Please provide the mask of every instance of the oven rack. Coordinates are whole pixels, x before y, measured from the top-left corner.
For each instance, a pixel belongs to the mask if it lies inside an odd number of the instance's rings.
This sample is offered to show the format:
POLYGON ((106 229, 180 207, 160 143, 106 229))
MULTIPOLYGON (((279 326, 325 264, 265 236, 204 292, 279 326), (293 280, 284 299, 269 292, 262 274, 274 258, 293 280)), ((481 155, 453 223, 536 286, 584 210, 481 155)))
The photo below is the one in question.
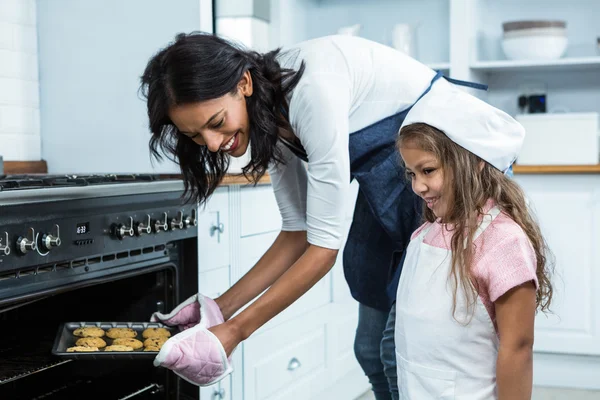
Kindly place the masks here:
POLYGON ((13 348, 8 348, 0 349, 0 385, 15 381, 49 369, 63 365, 74 360, 68 359, 59 359, 52 356, 47 352, 23 355, 24 350, 18 346, 13 348))

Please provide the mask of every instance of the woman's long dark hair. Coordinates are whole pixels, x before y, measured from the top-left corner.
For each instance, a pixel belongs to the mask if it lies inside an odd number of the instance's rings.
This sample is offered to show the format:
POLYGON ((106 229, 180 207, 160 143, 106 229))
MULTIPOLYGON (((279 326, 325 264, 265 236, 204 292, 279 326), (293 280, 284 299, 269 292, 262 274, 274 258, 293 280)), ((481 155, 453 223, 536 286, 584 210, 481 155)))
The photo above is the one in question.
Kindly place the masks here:
POLYGON ((277 144, 279 127, 289 128, 288 122, 280 116, 283 107, 287 108, 285 98, 298 83, 304 71, 304 61, 297 71, 282 68, 277 60, 280 49, 263 54, 245 49, 238 45, 212 34, 193 32, 188 34, 178 34, 174 42, 154 55, 149 61, 141 78, 141 93, 147 101, 149 125, 152 136, 149 143, 151 154, 158 160, 162 159, 161 151, 170 159, 179 164, 185 183, 185 198, 204 203, 223 179, 229 164, 229 157, 221 152, 211 153, 206 146, 199 146, 190 138, 180 133, 168 116, 170 107, 214 99, 229 93, 235 93, 239 82, 246 71, 250 72, 253 84, 253 94, 246 99, 250 131, 251 155, 249 164, 243 168, 243 174, 256 183, 264 174, 270 162, 282 162, 281 152, 277 144))

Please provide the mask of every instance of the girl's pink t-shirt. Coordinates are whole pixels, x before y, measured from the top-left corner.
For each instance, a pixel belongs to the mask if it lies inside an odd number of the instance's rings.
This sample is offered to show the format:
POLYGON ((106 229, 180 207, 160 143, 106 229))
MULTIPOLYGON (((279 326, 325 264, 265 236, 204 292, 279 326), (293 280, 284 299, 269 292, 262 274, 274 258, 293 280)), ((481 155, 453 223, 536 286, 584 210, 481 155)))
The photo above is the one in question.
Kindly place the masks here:
MULTIPOLYGON (((539 287, 538 280, 536 274, 536 256, 533 248, 527 236, 520 226, 502 211, 479 236, 474 242, 474 252, 472 273, 477 282, 480 291, 479 296, 486 308, 495 327, 496 325, 494 302, 503 295, 513 288, 531 281, 535 284, 536 291, 539 287)), ((445 224, 437 222, 426 222, 413 233, 412 239, 416 238, 427 227, 433 225, 424 238, 424 243, 431 246, 451 250, 451 244, 452 230, 445 224)), ((483 211, 488 212, 493 206, 493 202, 489 201, 483 211)))

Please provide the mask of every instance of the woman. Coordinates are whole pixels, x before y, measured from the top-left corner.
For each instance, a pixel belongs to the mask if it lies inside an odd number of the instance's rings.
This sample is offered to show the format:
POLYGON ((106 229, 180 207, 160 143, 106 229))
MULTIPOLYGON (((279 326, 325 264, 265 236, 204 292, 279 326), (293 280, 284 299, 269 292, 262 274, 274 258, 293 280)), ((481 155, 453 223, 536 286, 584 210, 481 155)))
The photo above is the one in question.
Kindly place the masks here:
POLYGON ((170 368, 194 383, 210 384, 230 370, 226 359, 240 342, 299 298, 327 273, 335 262, 344 234, 345 201, 353 178, 359 182, 360 188, 352 224, 344 253, 344 270, 352 295, 360 304, 355 349, 358 360, 371 382, 377 399, 388 399, 397 392, 393 332, 393 310, 386 289, 392 278, 397 282, 399 259, 419 221, 420 200, 405 185, 404 172, 394 145, 397 133, 407 112, 441 75, 405 55, 385 46, 356 37, 332 36, 304 42, 283 53, 275 51, 264 54, 248 51, 213 35, 195 33, 178 35, 175 42, 152 57, 142 77, 142 88, 146 97, 152 135, 149 147, 158 158, 160 147, 179 162, 188 194, 194 199, 204 203, 225 175, 230 157, 240 157, 250 150, 250 163, 243 169, 254 181, 269 171, 283 222, 281 233, 258 263, 228 291, 213 301, 202 296, 192 298, 168 315, 156 314, 153 319, 187 328, 202 320, 198 307, 217 316, 173 338, 166 343, 154 364, 170 368), (176 363, 186 354, 180 341, 197 341, 199 336, 204 340, 216 342, 223 365, 209 376, 199 378, 200 371, 176 363), (260 298, 235 317, 230 317, 267 288, 260 298))

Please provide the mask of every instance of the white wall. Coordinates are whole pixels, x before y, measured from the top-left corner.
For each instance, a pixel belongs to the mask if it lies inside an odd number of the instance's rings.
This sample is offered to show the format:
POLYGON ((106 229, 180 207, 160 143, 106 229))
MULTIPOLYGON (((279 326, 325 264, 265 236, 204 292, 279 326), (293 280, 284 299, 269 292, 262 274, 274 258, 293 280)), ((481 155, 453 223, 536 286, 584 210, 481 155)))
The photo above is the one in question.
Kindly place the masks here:
POLYGON ((31 161, 40 160, 41 155, 40 144, 38 64, 37 50, 36 5, 35 0, 0 0, 0 154, 7 160, 31 161))
POLYGON ((149 157, 148 143, 150 136, 145 102, 138 96, 139 80, 148 60, 153 54, 173 40, 176 33, 198 30, 212 30, 212 9, 210 0, 179 0, 172 2, 158 0, 38 0, 38 22, 39 40, 42 155, 47 162, 49 173, 118 173, 179 172, 178 166, 170 162, 152 165, 149 157))

